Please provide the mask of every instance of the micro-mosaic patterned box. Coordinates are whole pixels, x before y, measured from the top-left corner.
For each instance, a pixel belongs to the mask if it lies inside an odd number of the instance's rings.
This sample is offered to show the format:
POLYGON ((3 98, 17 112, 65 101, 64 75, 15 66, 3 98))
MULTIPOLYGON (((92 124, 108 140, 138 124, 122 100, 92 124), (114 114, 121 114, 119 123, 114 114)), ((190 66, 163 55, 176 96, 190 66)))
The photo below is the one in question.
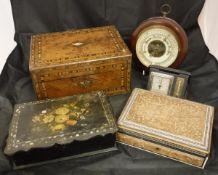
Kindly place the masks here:
POLYGON ((39 99, 50 99, 52 98, 66 96, 100 90, 105 91, 107 95, 114 95, 126 93, 130 91, 131 65, 132 55, 115 26, 105 26, 103 27, 85 29, 80 29, 71 31, 43 34, 33 35, 31 39, 31 50, 29 67, 35 91, 39 99))
POLYGON ((76 158, 117 150, 115 143, 115 132, 118 130, 111 109, 111 107, 107 100, 106 95, 102 92, 99 91, 90 93, 55 99, 18 104, 15 107, 14 113, 10 127, 9 134, 4 152, 11 160, 15 169, 29 167, 35 165, 39 165, 50 162, 54 162, 71 158, 76 158))
POLYGON ((182 162, 197 167, 204 168, 210 153, 212 129, 214 114, 214 108, 210 106, 173 97, 163 95, 153 92, 140 89, 135 89, 128 101, 118 121, 118 128, 117 141, 134 147, 182 162))

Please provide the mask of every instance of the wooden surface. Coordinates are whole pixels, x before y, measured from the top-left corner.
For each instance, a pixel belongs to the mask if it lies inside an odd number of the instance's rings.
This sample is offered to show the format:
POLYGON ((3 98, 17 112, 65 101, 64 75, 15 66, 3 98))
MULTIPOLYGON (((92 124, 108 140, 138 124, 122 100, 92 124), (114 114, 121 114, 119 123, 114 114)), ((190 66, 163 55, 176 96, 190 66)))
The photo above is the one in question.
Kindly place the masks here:
POLYGON ((154 153, 155 154, 161 155, 177 161, 178 161, 191 165, 199 167, 203 167, 205 160, 205 158, 198 156, 186 153, 178 150, 163 146, 141 139, 117 132, 117 141, 121 143, 123 143, 130 146, 135 147, 139 149, 154 153))
POLYGON ((119 33, 114 26, 105 26, 107 27, 102 27, 55 33, 36 35, 32 37, 30 65, 29 64, 35 90, 39 99, 51 98, 65 96, 99 90, 104 90, 109 95, 114 95, 126 93, 130 90, 131 62, 131 54, 128 48, 122 39, 119 33))

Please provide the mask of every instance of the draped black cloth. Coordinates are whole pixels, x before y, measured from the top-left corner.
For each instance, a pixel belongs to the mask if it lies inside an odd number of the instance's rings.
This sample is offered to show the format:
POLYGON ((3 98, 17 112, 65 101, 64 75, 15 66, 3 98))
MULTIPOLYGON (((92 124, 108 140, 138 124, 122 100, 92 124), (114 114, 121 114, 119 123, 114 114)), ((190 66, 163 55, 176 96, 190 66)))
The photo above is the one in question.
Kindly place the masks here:
MULTIPOLYGON (((217 62, 213 56, 209 54, 208 49, 205 45, 197 22, 197 18, 204 4, 204 0, 185 0, 181 1, 171 0, 72 0, 11 0, 12 7, 16 32, 15 39, 17 43, 16 47, 8 58, 0 78, 0 174, 15 175, 19 174, 24 175, 30 174, 32 175, 39 174, 43 175, 52 174, 56 175, 83 174, 127 174, 172 175, 193 175, 218 174, 218 112, 215 113, 215 122, 213 130, 213 140, 211 156, 204 171, 199 169, 158 156, 125 146, 118 145, 120 152, 110 153, 56 163, 27 169, 18 171, 13 171, 8 159, 4 156, 3 151, 13 110, 14 104, 36 100, 31 81, 28 67, 30 36, 36 33, 43 33, 69 30, 73 28, 84 28, 108 25, 115 25, 119 30, 128 45, 132 31, 144 20, 151 17, 160 15, 160 6, 165 3, 169 3, 172 7, 172 11, 169 17, 177 21, 185 30, 188 36, 189 44, 189 48, 187 57, 180 68, 192 73, 192 77, 188 92, 188 98, 191 100, 211 105, 218 109, 218 66, 217 62)), ((117 119, 129 95, 130 94, 110 97, 115 115, 117 119)), ((145 87, 146 79, 138 72, 134 70, 133 75, 132 87, 145 87)))

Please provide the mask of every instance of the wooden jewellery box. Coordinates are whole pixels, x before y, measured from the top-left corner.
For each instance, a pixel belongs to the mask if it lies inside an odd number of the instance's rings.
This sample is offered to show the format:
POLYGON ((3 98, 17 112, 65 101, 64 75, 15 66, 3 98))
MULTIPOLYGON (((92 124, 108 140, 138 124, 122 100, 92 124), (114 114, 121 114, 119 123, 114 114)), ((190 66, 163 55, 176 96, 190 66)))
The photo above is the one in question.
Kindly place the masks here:
POLYGON ((157 93, 140 89, 135 89, 130 98, 118 121, 118 127, 119 131, 117 135, 117 141, 143 150, 164 156, 187 164, 202 168, 204 168, 210 153, 212 129, 214 114, 214 108, 210 106, 173 97, 164 95, 157 93))
POLYGON ((116 28, 113 26, 105 26, 107 27, 102 27, 69 31, 56 33, 41 34, 32 36, 31 43, 31 50, 29 67, 33 83, 34 88, 39 99, 43 99, 66 96, 100 90, 105 91, 107 95, 115 95, 129 92, 130 88, 131 64, 132 55, 116 28))

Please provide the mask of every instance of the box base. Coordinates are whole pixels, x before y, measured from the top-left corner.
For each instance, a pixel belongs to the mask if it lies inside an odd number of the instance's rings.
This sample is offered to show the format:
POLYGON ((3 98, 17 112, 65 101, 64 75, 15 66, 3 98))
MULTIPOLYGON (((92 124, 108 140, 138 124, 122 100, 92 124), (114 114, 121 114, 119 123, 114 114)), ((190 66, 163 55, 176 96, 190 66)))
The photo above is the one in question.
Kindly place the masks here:
POLYGON ((154 143, 141 139, 135 137, 122 133, 118 132, 116 136, 117 140, 117 142, 130 146, 136 148, 159 155, 187 164, 193 166, 200 168, 204 168, 205 165, 207 161, 207 158, 194 155, 184 152, 174 149, 170 148, 154 143))
POLYGON ((53 163, 65 160, 69 160, 69 159, 85 157, 95 155, 95 154, 106 153, 110 151, 116 151, 117 149, 115 145, 115 135, 111 134, 109 134, 105 136, 99 136, 83 141, 75 141, 69 144, 65 145, 59 145, 57 144, 49 148, 47 148, 33 149, 26 152, 19 152, 12 156, 13 169, 21 169, 30 167, 35 166, 43 165, 49 163, 53 163))
POLYGON ((85 157, 92 156, 98 154, 107 153, 113 151, 117 151, 119 150, 115 147, 110 148, 97 151, 89 152, 91 153, 86 153, 78 155, 66 157, 52 160, 48 161, 46 161, 38 163, 24 165, 20 166, 15 166, 17 165, 13 164, 13 169, 16 170, 32 167, 37 166, 48 164, 56 163, 58 162, 67 160, 80 158, 85 157))

